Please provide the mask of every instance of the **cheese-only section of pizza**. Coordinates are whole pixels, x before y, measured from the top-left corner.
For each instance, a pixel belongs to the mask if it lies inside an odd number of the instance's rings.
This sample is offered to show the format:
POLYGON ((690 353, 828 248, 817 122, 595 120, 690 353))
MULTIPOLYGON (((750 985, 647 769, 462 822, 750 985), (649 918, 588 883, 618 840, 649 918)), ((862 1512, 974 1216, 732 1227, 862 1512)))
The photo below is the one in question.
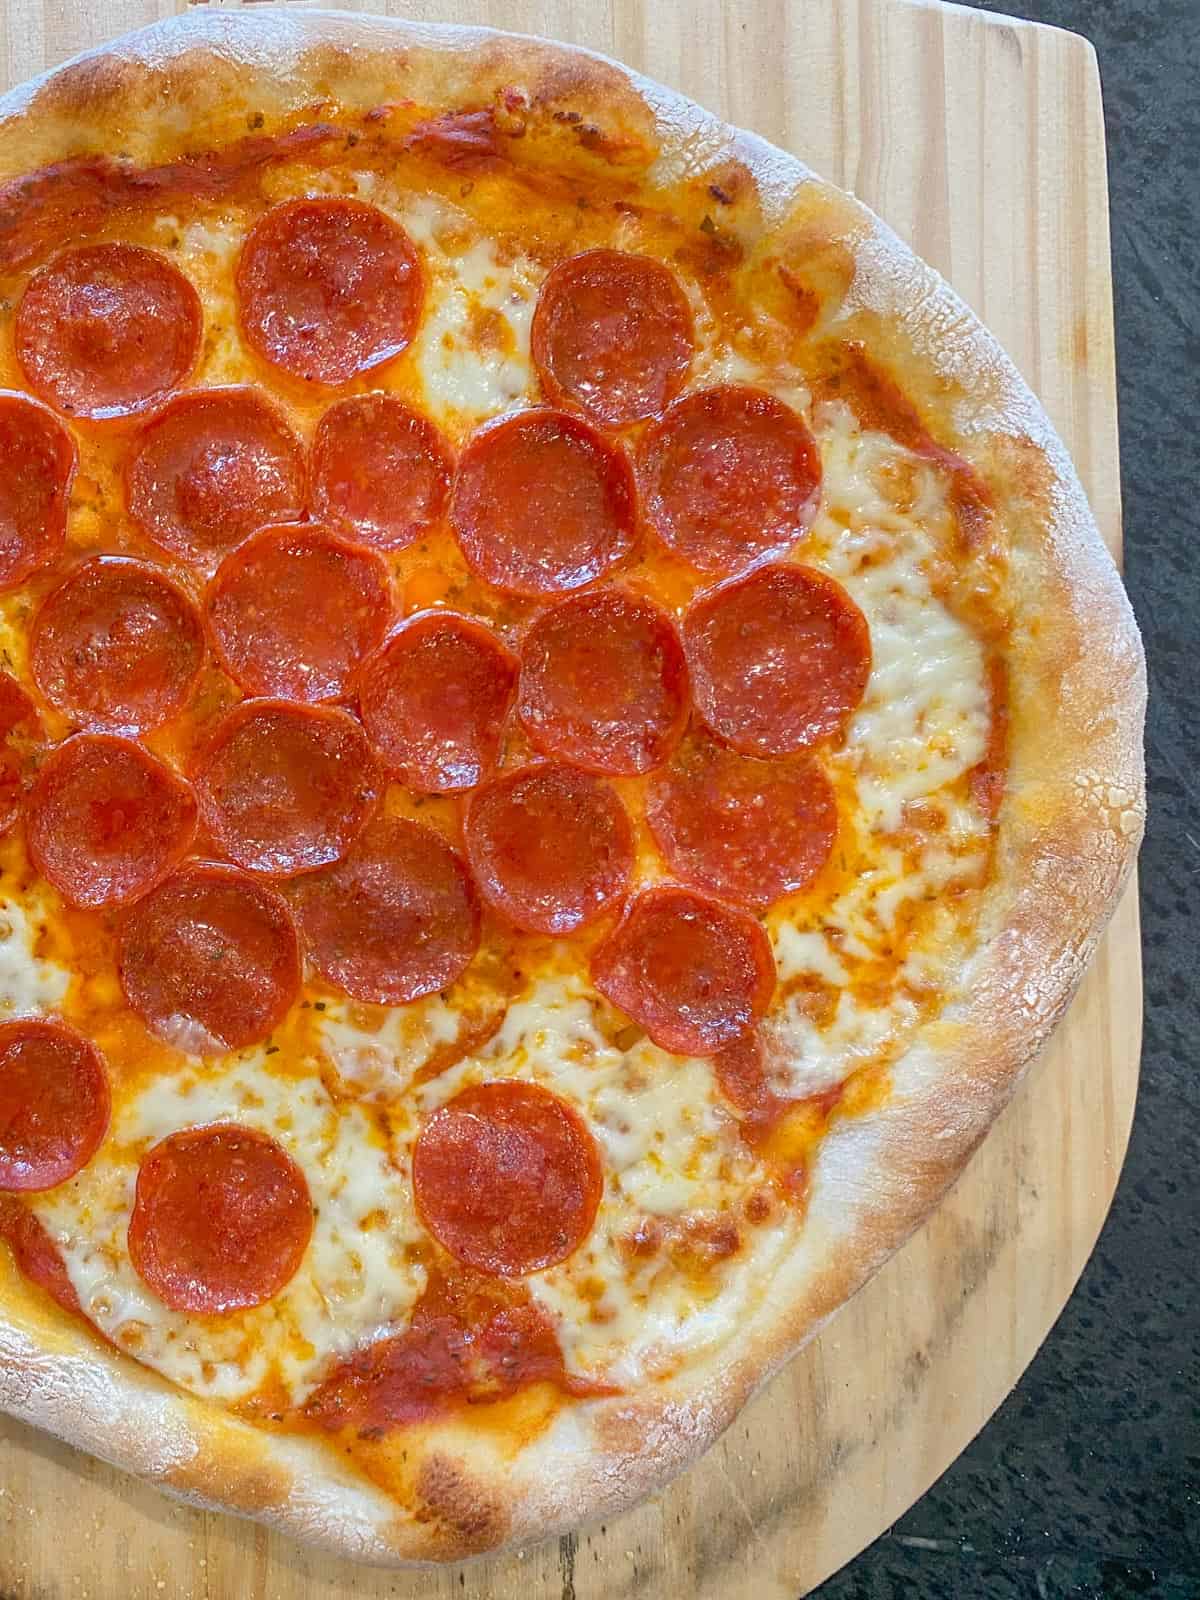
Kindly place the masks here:
POLYGON ((243 15, 165 24, 0 103, 0 1404, 190 1496, 256 1514, 368 1559, 453 1558, 626 1505, 686 1462, 937 1201, 1065 1003, 1137 847, 1141 653, 1070 468, 1032 399, 964 308, 861 208, 784 158, 592 56, 497 36, 243 15))

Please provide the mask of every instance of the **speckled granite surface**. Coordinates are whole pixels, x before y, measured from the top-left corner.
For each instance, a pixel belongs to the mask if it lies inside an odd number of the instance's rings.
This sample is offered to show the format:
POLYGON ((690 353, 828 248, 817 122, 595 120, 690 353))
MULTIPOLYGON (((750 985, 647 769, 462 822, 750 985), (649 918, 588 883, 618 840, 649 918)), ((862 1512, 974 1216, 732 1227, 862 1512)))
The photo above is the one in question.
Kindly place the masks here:
POLYGON ((1126 1165, 1109 1221, 1072 1301, 1017 1388, 974 1444, 895 1527, 817 1592, 822 1600, 1109 1600, 1200 1600, 1200 951, 1200 254, 1200 0, 988 0, 982 7, 1083 32, 1096 44, 1104 90, 1110 175, 1127 581, 1150 656, 1149 831, 1141 862, 1146 1018, 1140 1098, 1126 1165))

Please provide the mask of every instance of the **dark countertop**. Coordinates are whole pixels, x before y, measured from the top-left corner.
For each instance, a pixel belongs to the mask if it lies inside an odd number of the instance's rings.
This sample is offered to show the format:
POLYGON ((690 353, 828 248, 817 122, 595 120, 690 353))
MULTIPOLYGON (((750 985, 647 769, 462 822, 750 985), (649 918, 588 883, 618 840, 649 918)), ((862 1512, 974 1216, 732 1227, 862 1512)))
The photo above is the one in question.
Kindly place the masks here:
POLYGON ((1200 900, 1200 787, 1194 769, 1200 715, 1200 443, 1200 0, 983 0, 982 8, 1060 26, 1089 36, 1098 51, 1108 138, 1127 584, 1145 639, 1151 680, 1147 748, 1150 812, 1141 868, 1146 1013, 1140 1093, 1128 1156, 1109 1220, 1072 1299, 1025 1376, 980 1436, 905 1517, 817 1593, 821 1600, 1141 1600, 1200 1600, 1200 1026, 1200 987, 1196 980, 1196 908, 1200 900))

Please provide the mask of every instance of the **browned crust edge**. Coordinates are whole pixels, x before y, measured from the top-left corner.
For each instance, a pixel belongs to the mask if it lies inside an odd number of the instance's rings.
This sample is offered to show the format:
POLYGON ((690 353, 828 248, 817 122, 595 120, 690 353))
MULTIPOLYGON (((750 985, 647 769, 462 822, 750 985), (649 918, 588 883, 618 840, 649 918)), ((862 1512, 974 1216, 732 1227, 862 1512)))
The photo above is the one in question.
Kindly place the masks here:
MULTIPOLYGON (((449 1560, 539 1538, 627 1507, 669 1479, 715 1439, 753 1392, 864 1283, 938 1203, 988 1129, 1073 995, 1138 851, 1144 804, 1141 737, 1146 682, 1141 647, 1127 601, 1063 447, 1016 370, 962 302, 864 207, 820 185, 828 226, 852 251, 856 270, 846 309, 894 320, 903 330, 918 399, 955 390, 957 437, 996 490, 1014 541, 1013 570, 1021 620, 1013 645, 1011 778, 1002 816, 999 872, 985 910, 985 940, 960 975, 959 996, 895 1068, 893 1098, 878 1113, 836 1125, 820 1154, 806 1229, 730 1362, 724 1353, 652 1395, 572 1407, 501 1475, 472 1456, 459 1431, 429 1448, 406 1506, 367 1485, 318 1442, 263 1433, 173 1387, 64 1320, 0 1260, 0 1407, 197 1504, 241 1512, 349 1557, 386 1564, 449 1560)), ((230 135, 265 97, 281 115, 332 94, 368 105, 415 81, 425 103, 453 105, 520 82, 535 104, 578 109, 607 127, 658 140, 667 167, 749 170, 767 223, 785 244, 795 195, 814 180, 799 162, 750 135, 735 133, 689 101, 589 52, 481 29, 437 28, 347 14, 205 12, 158 23, 0 98, 0 174, 20 173, 79 151, 120 149, 161 160, 176 128, 182 151, 190 107, 229 112, 230 135)))

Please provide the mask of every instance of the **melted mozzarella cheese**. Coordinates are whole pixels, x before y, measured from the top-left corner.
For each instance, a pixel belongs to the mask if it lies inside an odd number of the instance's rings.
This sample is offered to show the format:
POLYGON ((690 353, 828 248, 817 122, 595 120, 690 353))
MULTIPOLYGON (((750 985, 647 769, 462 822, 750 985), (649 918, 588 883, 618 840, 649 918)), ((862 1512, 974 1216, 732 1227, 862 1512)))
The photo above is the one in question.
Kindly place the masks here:
MULTIPOLYGON (((540 275, 523 258, 504 265, 494 244, 444 204, 429 198, 398 198, 393 202, 398 218, 424 249, 430 276, 429 300, 411 353, 422 382, 426 408, 445 429, 457 434, 532 398, 533 380, 530 356, 530 329, 540 275)), ((373 191, 374 202, 380 203, 378 184, 373 191)))
POLYGON ((762 1170, 748 1152, 716 1088, 710 1062, 672 1057, 644 1040, 625 1052, 609 1043, 599 1025, 599 1005, 580 976, 541 979, 528 996, 510 1006, 505 1023, 485 1051, 416 1091, 421 1110, 431 1110, 471 1083, 499 1077, 531 1078, 562 1095, 583 1114, 602 1152, 606 1183, 595 1225, 585 1243, 567 1260, 526 1280, 535 1299, 556 1317, 567 1366, 582 1372, 604 1371, 623 1384, 662 1373, 731 1334, 767 1286, 763 1275, 797 1224, 781 1205, 772 1207, 769 1221, 751 1226, 741 1217, 741 1203, 762 1184, 762 1170), (720 1246, 712 1262, 703 1263, 706 1242, 715 1236, 720 1246))
POLYGON ((411 1248, 420 1238, 406 1183, 391 1162, 382 1128, 363 1107, 335 1105, 318 1078, 277 1078, 260 1051, 159 1079, 121 1103, 101 1151, 73 1181, 35 1199, 32 1206, 60 1249, 83 1310, 105 1334, 148 1365, 195 1393, 231 1401, 247 1397, 271 1381, 281 1382, 292 1400, 303 1399, 332 1355, 349 1352, 407 1313, 424 1286, 424 1269, 414 1261, 411 1248), (313 1236, 299 1271, 280 1294, 263 1306, 219 1317, 200 1317, 169 1310, 137 1275, 125 1246, 138 1165, 147 1150, 178 1129, 227 1120, 256 1129, 278 1140, 305 1173, 314 1207, 313 1236))
POLYGON ((800 979, 814 978, 839 990, 832 1019, 816 1027, 801 1005, 786 1001, 772 1025, 782 1047, 782 1088, 805 1095, 832 1086, 858 1067, 895 1053, 922 1015, 909 984, 936 984, 962 926, 950 915, 929 914, 920 945, 904 955, 897 991, 887 1000, 856 997, 852 983, 856 965, 892 964, 898 926, 910 910, 977 881, 990 836, 986 820, 962 793, 963 780, 987 750, 990 716, 985 660, 977 637, 936 592, 933 574, 950 515, 944 482, 935 469, 881 434, 861 431, 844 405, 828 405, 815 418, 823 456, 823 505, 804 558, 837 578, 864 613, 871 633, 872 669, 864 699, 848 726, 844 747, 830 759, 831 769, 850 783, 855 802, 842 822, 842 846, 854 851, 855 869, 846 884, 820 912, 817 926, 780 918, 772 933, 784 996, 800 979), (907 827, 914 802, 921 802, 923 821, 919 847, 896 837, 907 827))
POLYGON ((37 1014, 57 1008, 69 987, 69 975, 59 964, 42 959, 35 952, 38 929, 45 925, 44 897, 34 889, 23 900, 11 895, 0 896, 0 1018, 37 1014))

